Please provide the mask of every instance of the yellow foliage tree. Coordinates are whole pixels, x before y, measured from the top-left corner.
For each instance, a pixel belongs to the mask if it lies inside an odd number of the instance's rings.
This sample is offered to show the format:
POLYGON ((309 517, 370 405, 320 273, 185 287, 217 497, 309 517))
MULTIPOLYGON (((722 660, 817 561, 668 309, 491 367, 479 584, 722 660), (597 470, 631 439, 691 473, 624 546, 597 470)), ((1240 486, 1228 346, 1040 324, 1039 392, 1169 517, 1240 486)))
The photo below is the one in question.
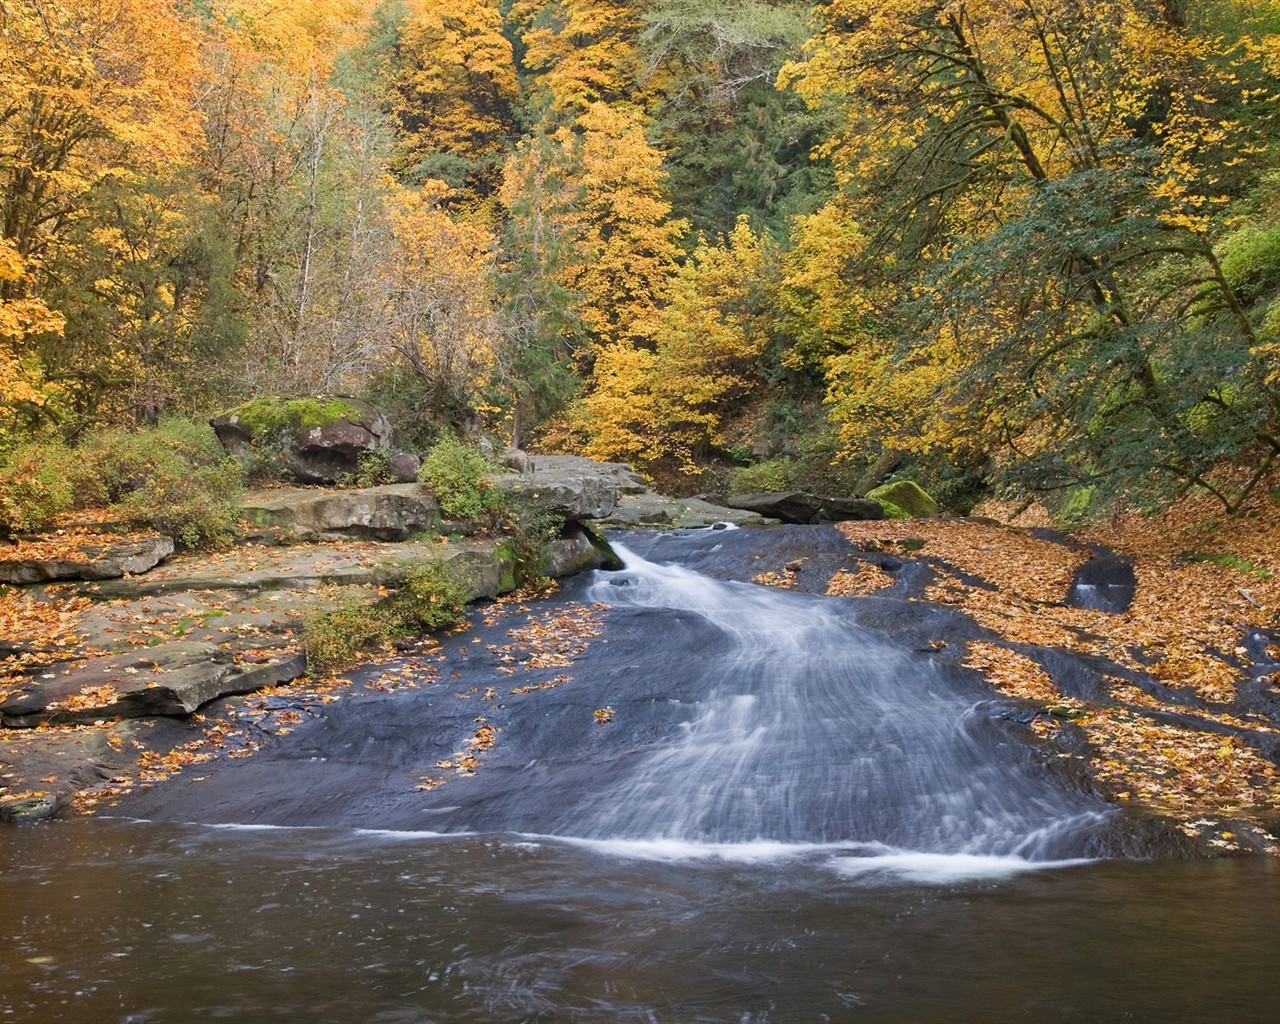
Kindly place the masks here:
POLYGON ((385 343, 402 368, 416 380, 428 407, 424 412, 437 421, 466 425, 483 405, 481 398, 493 376, 502 339, 492 275, 497 240, 483 226, 453 218, 445 208, 450 193, 445 183, 433 181, 416 191, 400 189, 388 181, 388 210, 395 242, 394 254, 385 267, 388 302, 383 330, 385 343))
POLYGON ((656 327, 659 298, 676 266, 679 250, 678 241, 687 225, 670 217, 670 205, 663 193, 662 155, 645 138, 643 118, 632 108, 592 102, 577 119, 578 134, 562 130, 577 171, 576 179, 581 190, 580 234, 575 245, 579 260, 568 268, 567 288, 584 296, 583 319, 601 344, 621 342, 652 347, 656 327))
POLYGON ((496 0, 461 5, 443 0, 414 0, 412 14, 400 29, 395 109, 401 128, 403 153, 398 163, 408 171, 416 167, 451 170, 450 161, 463 164, 459 173, 449 175, 480 199, 492 194, 500 183, 502 154, 508 140, 516 135, 516 106, 520 100, 511 45, 502 33, 502 21, 496 0))
POLYGON ((524 64, 537 74, 553 110, 582 110, 594 102, 637 98, 639 69, 633 44, 642 27, 641 16, 647 4, 642 0, 519 0, 511 6, 510 18, 519 29, 526 50, 524 64))
MULTIPOLYGON (((909 448, 972 444, 978 429, 991 441, 1043 446, 1054 437, 1044 422, 1016 421, 1007 392, 993 387, 983 397, 956 381, 1015 334, 1030 311, 1026 298, 991 294, 983 304, 934 319, 928 332, 895 319, 910 301, 929 297, 898 282, 922 279, 961 249, 1007 226, 1057 182, 1128 172, 1140 147, 1156 165, 1149 177, 1149 204, 1169 233, 1168 250, 1203 266, 1202 276, 1231 302, 1209 240, 1210 212, 1226 201, 1223 171, 1258 150, 1241 124, 1219 113, 1225 99, 1239 96, 1242 49, 1185 29, 1178 5, 1140 0, 1018 0, 1012 4, 997 0, 833 0, 817 8, 818 28, 806 60, 788 66, 781 74, 815 105, 835 105, 842 122, 821 152, 835 163, 845 194, 841 216, 868 238, 840 275, 847 284, 867 288, 868 310, 852 312, 843 351, 831 355, 831 409, 851 443, 881 427, 881 436, 909 448), (912 275, 895 274, 897 260, 914 265, 912 275)), ((1092 336, 1128 333, 1136 317, 1119 272, 1102 257, 1079 252, 1067 256, 1067 265, 1038 268, 1047 278, 1062 272, 1081 308, 1057 309, 1062 335, 1093 318, 1092 336)), ((1065 348, 1048 332, 1018 364, 1052 379, 1063 365, 1065 348)), ((1159 374, 1145 356, 1126 363, 1136 387, 1154 396, 1159 374)), ((1237 325, 1248 335, 1252 329, 1235 305, 1237 325)), ((1031 386, 1011 373, 1006 386, 1031 386)), ((942 295, 934 307, 947 310, 951 297, 942 295)), ((1046 285, 1038 301, 1054 301, 1046 285)))
POLYGON ((43 272, 62 252, 68 233, 86 216, 85 197, 106 178, 139 170, 162 172, 184 163, 193 155, 199 124, 194 102, 198 67, 196 36, 170 0, 18 0, 0 5, 0 234, 0 392, 10 400, 47 413, 54 393, 32 341, 61 332, 65 319, 45 303, 43 272))
POLYGON ((720 244, 702 242, 669 282, 652 337, 653 350, 620 343, 609 344, 598 353, 592 380, 594 390, 582 401, 582 425, 589 438, 587 449, 596 456, 629 460, 642 466, 698 475, 708 456, 723 452, 735 441, 729 432, 745 401, 759 386, 759 363, 767 341, 771 296, 768 282, 766 246, 743 219, 720 244))

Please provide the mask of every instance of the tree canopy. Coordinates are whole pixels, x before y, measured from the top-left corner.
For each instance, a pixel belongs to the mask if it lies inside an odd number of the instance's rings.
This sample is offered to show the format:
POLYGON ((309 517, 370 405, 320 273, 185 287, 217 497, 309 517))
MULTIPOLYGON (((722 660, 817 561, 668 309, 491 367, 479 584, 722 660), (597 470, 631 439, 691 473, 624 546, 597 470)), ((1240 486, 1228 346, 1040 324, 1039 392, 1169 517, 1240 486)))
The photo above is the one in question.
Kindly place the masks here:
POLYGON ((88 425, 152 422, 171 412, 199 413, 254 393, 360 392, 392 407, 410 444, 444 430, 482 431, 634 461, 645 471, 692 489, 729 484, 732 471, 763 462, 816 485, 865 490, 894 468, 944 491, 1003 487, 1050 495, 1089 486, 1117 498, 1157 501, 1175 487, 1205 487, 1232 509, 1258 475, 1232 476, 1230 466, 1269 467, 1280 452, 1280 229, 1276 214, 1280 8, 1271 0, 822 0, 609 0, 355 1, 283 4, 254 0, 3 0, 0 20, 0 449, 50 431, 72 442, 88 425))

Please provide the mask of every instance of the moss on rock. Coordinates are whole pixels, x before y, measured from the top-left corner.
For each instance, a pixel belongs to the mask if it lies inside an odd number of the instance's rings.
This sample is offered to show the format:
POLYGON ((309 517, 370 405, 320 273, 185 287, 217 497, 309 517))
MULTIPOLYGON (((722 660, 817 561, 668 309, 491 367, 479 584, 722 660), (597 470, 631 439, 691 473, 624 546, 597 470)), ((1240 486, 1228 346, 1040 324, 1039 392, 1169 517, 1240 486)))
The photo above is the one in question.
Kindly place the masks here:
POLYGON ((907 517, 930 517, 938 514, 938 503, 913 481, 899 481, 875 488, 867 494, 868 498, 878 501, 885 507, 886 518, 902 518, 893 513, 888 506, 893 506, 907 517))
POLYGON ((288 430, 306 429, 346 420, 357 424, 368 418, 368 408, 358 400, 333 396, 288 399, 273 397, 261 397, 252 399, 230 411, 229 416, 235 417, 248 432, 256 437, 288 430))

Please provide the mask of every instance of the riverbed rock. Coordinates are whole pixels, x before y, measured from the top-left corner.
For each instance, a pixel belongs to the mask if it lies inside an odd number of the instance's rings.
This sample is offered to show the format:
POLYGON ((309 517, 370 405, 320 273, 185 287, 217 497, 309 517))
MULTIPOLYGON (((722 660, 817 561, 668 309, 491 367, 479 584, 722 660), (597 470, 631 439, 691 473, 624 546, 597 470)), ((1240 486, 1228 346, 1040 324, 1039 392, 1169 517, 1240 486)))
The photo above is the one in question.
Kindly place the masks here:
POLYGON ((282 652, 275 658, 256 664, 236 665, 232 655, 215 644, 180 641, 106 657, 94 658, 51 669, 14 692, 0 706, 4 726, 12 728, 34 727, 45 722, 79 722, 120 717, 131 718, 152 716, 187 715, 217 697, 247 693, 299 677, 306 671, 306 657, 300 652, 282 652))
POLYGON ((303 489, 283 489, 264 491, 246 498, 242 506, 244 520, 255 526, 287 530, 302 538, 351 538, 401 541, 439 521, 439 507, 429 488, 417 483, 402 483, 362 489, 323 491, 303 489))
POLYGON ((280 466, 301 483, 330 484, 342 476, 357 474, 362 454, 388 448, 392 428, 381 412, 363 400, 345 396, 321 396, 302 399, 256 398, 209 421, 226 450, 243 461, 270 462, 278 458, 280 466))
POLYGON ((75 546, 66 557, 0 560, 0 583, 21 585, 66 580, 108 580, 145 572, 173 555, 176 546, 172 538, 161 536, 145 536, 116 541, 107 540, 100 544, 84 544, 75 546))
POLYGON ((1090 559, 1082 564, 1076 572, 1066 602, 1070 607, 1121 614, 1128 610, 1136 594, 1137 580, 1132 560, 1123 556, 1109 554, 1090 559))
POLYGON ((810 524, 851 520, 879 520, 885 518, 882 506, 876 500, 813 495, 805 491, 731 495, 726 503, 733 508, 754 512, 762 516, 794 524, 810 524))

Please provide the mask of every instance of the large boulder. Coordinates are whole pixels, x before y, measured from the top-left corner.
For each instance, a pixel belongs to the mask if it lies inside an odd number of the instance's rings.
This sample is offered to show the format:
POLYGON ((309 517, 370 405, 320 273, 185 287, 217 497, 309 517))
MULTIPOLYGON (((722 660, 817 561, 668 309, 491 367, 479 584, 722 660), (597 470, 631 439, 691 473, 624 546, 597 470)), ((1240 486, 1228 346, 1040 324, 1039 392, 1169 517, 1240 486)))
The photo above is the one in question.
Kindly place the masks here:
POLYGON ((938 515, 939 508, 936 501, 913 481, 899 481, 894 483, 883 485, 868 492, 867 498, 883 503, 887 503, 901 510, 911 517, 929 517, 938 515))
POLYGON ((380 412, 364 400, 344 396, 325 396, 301 399, 257 398, 209 421, 226 450, 243 461, 258 464, 275 462, 302 483, 332 483, 341 477, 358 473, 361 455, 389 447, 391 426, 380 412))
POLYGON ((736 495, 731 496, 726 500, 729 507, 754 512, 764 517, 794 524, 807 524, 853 520, 879 520, 885 518, 882 506, 876 500, 812 495, 803 491, 736 495))
POLYGON ((175 546, 172 538, 161 536, 145 536, 131 539, 79 545, 56 557, 17 558, 0 560, 0 584, 28 584, 62 580, 108 580, 145 572, 174 554, 175 546))

